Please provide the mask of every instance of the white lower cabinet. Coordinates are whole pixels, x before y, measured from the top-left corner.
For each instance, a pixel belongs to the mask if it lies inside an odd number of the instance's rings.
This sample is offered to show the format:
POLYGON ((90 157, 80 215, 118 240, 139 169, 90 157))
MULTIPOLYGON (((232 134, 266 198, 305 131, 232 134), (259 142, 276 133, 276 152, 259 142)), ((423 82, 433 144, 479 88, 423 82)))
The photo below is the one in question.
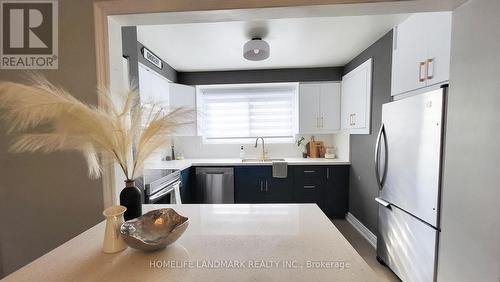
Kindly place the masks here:
POLYGON ((344 76, 342 80, 341 117, 341 128, 351 134, 370 134, 371 108, 372 84, 372 59, 370 59, 365 62, 344 76))
POLYGON ((316 82, 314 83, 300 83, 299 88, 299 133, 304 134, 327 133, 332 133, 340 131, 340 92, 341 84, 338 82, 316 82))

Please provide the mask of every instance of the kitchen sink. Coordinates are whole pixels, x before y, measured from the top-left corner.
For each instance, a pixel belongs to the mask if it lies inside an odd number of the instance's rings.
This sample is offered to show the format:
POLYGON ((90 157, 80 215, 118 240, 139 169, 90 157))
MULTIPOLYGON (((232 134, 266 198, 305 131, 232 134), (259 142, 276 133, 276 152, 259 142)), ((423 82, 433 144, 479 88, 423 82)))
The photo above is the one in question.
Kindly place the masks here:
POLYGON ((262 159, 253 158, 251 159, 243 159, 242 162, 266 162, 281 161, 285 161, 285 159, 279 158, 266 159, 262 160, 262 159))

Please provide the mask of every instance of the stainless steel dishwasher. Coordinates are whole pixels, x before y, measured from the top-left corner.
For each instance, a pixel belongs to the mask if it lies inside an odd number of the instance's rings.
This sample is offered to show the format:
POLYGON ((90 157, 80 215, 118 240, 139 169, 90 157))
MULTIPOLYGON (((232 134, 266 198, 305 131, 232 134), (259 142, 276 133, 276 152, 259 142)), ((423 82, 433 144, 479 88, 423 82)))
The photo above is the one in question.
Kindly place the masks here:
POLYGON ((196 198, 198 203, 215 204, 230 203, 234 203, 234 169, 227 167, 198 167, 196 170, 196 198))

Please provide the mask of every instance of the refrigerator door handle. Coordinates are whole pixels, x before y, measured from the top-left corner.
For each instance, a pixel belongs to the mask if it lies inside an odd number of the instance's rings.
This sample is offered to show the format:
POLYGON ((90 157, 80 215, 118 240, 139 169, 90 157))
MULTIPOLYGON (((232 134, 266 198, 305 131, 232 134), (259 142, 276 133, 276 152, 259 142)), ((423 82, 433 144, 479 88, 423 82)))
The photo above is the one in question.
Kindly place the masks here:
POLYGON ((382 182, 380 178, 380 171, 379 167, 380 155, 380 143, 381 139, 384 129, 384 125, 382 124, 379 130, 375 147, 375 172, 377 183, 380 191, 382 188, 382 182))
POLYGON ((377 180, 378 185, 380 190, 382 189, 385 182, 387 171, 388 150, 387 145, 387 140, 384 123, 382 125, 379 131, 376 144, 375 155, 375 173, 377 180), (380 169, 379 165, 380 161, 380 143, 383 136, 384 146, 384 170, 381 178, 380 169))
POLYGON ((390 203, 378 197, 376 197, 375 200, 377 202, 381 205, 385 207, 390 209, 391 207, 390 208, 390 203))
POLYGON ((384 170, 383 172, 381 181, 380 182, 382 187, 385 183, 385 182, 387 174, 388 156, 388 146, 386 133, 385 126, 384 126, 382 131, 384 143, 384 170))

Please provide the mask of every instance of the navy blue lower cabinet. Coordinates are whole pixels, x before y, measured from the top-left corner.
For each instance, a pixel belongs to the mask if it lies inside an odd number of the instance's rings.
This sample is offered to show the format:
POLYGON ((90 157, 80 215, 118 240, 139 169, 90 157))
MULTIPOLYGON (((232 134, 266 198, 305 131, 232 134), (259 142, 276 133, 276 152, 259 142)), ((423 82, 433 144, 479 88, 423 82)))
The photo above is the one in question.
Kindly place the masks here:
POLYGON ((181 184, 180 191, 182 203, 186 204, 195 203, 195 180, 194 169, 195 168, 191 167, 181 171, 181 184))
POLYGON ((316 203, 329 218, 344 218, 348 210, 348 197, 349 175, 349 166, 336 166, 294 166, 294 172, 295 176, 294 183, 294 195, 296 202, 303 203, 316 203))
POLYGON ((315 203, 325 212, 325 196, 326 176, 326 167, 322 166, 294 166, 295 173, 294 190, 294 195, 296 202, 301 203, 315 203))
POLYGON ((235 203, 288 203, 293 202, 293 177, 291 176, 292 170, 288 168, 288 178, 272 178, 272 166, 242 166, 240 167, 235 167, 235 203))
POLYGON ((327 181, 325 197, 326 205, 325 204, 326 213, 329 217, 336 218, 344 218, 348 211, 349 193, 349 177, 350 167, 347 165, 340 165, 336 166, 327 166, 327 181))
POLYGON ((293 188, 293 171, 289 165, 287 174, 287 178, 276 178, 272 177, 272 167, 268 167, 268 176, 265 180, 265 186, 266 202, 271 203, 290 203, 294 201, 293 188))
POLYGON ((235 167, 234 171, 235 191, 235 203, 266 203, 265 187, 266 171, 266 167, 256 166, 245 166, 243 167, 235 167))
POLYGON ((334 166, 288 166, 288 178, 272 178, 272 166, 245 166, 235 167, 234 171, 235 175, 235 203, 316 203, 329 218, 344 218, 348 210, 349 166, 339 165, 334 166))

